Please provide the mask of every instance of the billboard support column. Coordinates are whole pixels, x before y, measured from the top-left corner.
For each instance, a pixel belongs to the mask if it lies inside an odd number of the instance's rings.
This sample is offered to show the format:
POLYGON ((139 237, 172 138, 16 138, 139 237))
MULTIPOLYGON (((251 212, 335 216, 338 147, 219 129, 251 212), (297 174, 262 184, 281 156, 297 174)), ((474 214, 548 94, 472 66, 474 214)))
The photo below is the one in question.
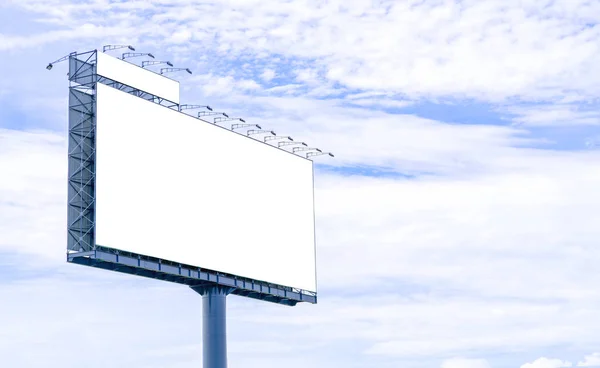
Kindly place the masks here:
POLYGON ((221 286, 191 286, 192 289, 202 295, 203 313, 202 327, 203 331, 203 368, 227 368, 226 328, 226 301, 227 295, 231 293, 234 289, 221 286))

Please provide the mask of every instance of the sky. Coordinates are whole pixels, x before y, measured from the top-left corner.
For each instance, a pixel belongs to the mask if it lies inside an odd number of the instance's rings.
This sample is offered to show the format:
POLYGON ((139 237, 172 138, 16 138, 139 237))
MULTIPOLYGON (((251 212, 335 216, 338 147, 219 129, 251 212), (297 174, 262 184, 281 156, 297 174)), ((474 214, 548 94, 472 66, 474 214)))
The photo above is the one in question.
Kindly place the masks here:
POLYGON ((223 1, 169 0, 126 1, 6 0, 0 2, 0 337, 0 354, 6 367, 188 367, 201 365, 201 298, 187 287, 66 264, 66 185, 67 69, 64 63, 47 72, 46 64, 73 51, 87 51, 108 44, 129 44, 194 72, 180 75, 183 103, 205 104, 334 153, 336 158, 317 157, 315 181, 319 303, 287 307, 230 296, 228 300, 229 366, 234 367, 525 368, 600 367, 600 249, 597 244, 600 220, 600 2, 581 0, 370 0, 223 1))

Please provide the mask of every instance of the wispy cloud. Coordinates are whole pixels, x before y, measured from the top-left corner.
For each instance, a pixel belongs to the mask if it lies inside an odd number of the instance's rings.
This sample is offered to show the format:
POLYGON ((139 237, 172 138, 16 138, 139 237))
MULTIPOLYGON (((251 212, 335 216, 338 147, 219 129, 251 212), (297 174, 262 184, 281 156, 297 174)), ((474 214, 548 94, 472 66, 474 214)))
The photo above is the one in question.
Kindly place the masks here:
POLYGON ((527 363, 521 366, 521 368, 559 368, 572 367, 572 362, 563 361, 559 359, 551 359, 543 357, 529 363, 527 363))
POLYGON ((592 353, 594 354, 587 355, 585 356, 583 361, 581 361, 576 365, 579 367, 600 367, 600 353, 592 353))
MULTIPOLYGON (((192 0, 171 2, 172 6, 164 7, 162 1, 118 3, 96 0, 79 4, 63 1, 26 0, 12 3, 71 29, 63 33, 51 32, 27 37, 4 35, 4 49, 37 45, 71 37, 125 37, 131 34, 146 37, 142 43, 169 46, 193 39, 197 42, 187 44, 179 51, 203 53, 220 58, 260 57, 272 54, 283 54, 312 62, 325 72, 324 77, 352 88, 386 91, 401 91, 411 97, 457 95, 494 101, 516 96, 522 99, 545 99, 577 94, 583 98, 597 96, 600 77, 595 68, 600 56, 595 45, 600 30, 594 26, 600 13, 598 3, 584 0, 543 3, 493 0, 484 2, 417 2, 407 1, 387 3, 341 2, 314 3, 310 1, 288 2, 235 2, 204 3, 192 0), (95 19, 95 26, 87 23, 89 19, 95 19)), ((304 79, 310 76, 301 71, 299 76, 304 79)))
POLYGON ((442 363, 441 368, 492 368, 487 361, 483 359, 472 359, 456 358, 446 360, 442 363))
POLYGON ((569 104, 571 105, 560 104, 556 105, 548 104, 550 105, 518 106, 508 108, 506 111, 516 116, 513 120, 514 124, 518 125, 535 126, 568 126, 581 125, 600 126, 600 112, 597 105, 590 106, 569 104))

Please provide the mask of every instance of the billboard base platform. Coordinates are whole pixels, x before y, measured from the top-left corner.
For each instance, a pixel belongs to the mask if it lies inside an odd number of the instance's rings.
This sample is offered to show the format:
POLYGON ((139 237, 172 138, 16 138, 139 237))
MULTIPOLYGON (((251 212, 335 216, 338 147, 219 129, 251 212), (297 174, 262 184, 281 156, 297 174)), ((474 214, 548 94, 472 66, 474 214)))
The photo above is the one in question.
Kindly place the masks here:
POLYGON ((67 262, 113 271, 182 284, 196 288, 215 286, 228 288, 232 289, 231 294, 275 303, 294 307, 298 302, 317 303, 316 293, 311 293, 306 291, 221 273, 188 265, 178 264, 173 262, 122 251, 110 248, 97 246, 95 250, 79 252, 68 252, 67 257, 67 262))

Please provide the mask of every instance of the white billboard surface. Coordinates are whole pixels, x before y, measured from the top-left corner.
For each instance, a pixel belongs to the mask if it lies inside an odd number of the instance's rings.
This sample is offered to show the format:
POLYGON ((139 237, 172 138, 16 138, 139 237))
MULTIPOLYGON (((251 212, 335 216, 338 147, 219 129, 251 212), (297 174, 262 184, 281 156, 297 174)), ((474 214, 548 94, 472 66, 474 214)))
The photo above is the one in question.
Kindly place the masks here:
POLYGON ((97 84, 96 173, 96 244, 104 246, 254 279, 316 292, 313 184, 312 162, 264 143, 104 85, 97 84))
POLYGON ((179 82, 171 79, 159 74, 123 60, 115 58, 102 52, 97 52, 97 74, 140 90, 175 103, 179 105, 179 82))

